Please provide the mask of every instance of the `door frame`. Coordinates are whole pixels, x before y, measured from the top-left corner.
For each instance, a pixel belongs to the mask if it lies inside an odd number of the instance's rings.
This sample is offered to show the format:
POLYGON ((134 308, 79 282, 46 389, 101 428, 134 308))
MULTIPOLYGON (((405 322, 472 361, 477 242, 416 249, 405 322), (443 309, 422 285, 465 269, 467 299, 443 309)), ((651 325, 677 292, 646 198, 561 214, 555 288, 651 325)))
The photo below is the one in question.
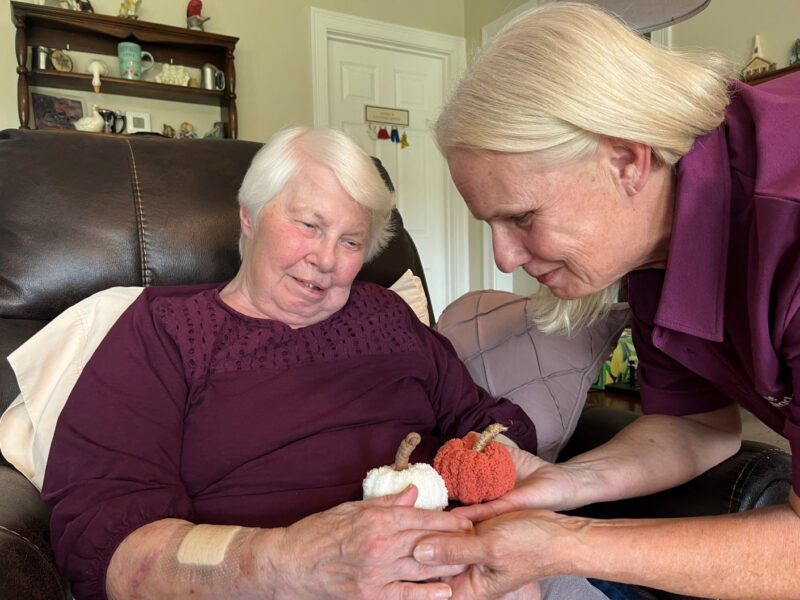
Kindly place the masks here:
MULTIPOLYGON (((443 62, 443 98, 447 98, 466 67, 466 43, 464 38, 335 12, 311 7, 311 30, 313 113, 314 127, 329 127, 329 104, 328 41, 332 40, 352 43, 400 52, 435 57, 443 62)), ((450 177, 449 172, 445 169, 446 182, 444 203, 446 227, 446 258, 445 263, 448 304, 469 290, 469 266, 468 212, 450 177)), ((436 308, 438 313, 444 310, 445 306, 436 308)))

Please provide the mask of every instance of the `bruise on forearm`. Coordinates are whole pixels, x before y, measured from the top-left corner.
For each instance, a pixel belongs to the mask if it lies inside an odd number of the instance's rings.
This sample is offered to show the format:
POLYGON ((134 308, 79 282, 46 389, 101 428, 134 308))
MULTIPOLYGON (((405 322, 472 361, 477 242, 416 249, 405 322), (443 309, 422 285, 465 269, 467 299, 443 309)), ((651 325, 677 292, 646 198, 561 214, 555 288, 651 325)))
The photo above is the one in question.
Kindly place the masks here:
POLYGON ((244 597, 257 594, 264 596, 263 581, 265 573, 256 562, 256 556, 249 548, 255 536, 269 530, 209 525, 198 525, 175 519, 165 519, 144 526, 128 536, 113 555, 106 579, 107 593, 112 600, 135 598, 168 598, 189 595, 199 598, 244 597))

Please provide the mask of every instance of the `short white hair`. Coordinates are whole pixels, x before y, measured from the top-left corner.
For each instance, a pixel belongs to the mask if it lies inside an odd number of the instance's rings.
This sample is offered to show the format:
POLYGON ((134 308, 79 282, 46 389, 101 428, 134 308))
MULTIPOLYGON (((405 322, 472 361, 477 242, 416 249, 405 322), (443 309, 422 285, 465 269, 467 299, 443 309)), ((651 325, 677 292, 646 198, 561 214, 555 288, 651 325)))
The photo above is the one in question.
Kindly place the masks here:
MULTIPOLYGON (((610 14, 586 3, 554 2, 522 14, 499 33, 477 57, 444 108, 434 127, 438 145, 446 153, 451 147, 514 153, 534 152, 543 163, 564 164, 593 155, 602 136, 646 144, 661 164, 674 165, 692 146, 696 138, 721 125, 730 97, 731 63, 713 53, 693 54, 670 51, 651 44, 610 14)), ((534 320, 544 331, 566 331, 588 324, 607 313, 609 301, 616 301, 618 285, 577 300, 561 300, 543 289, 535 307, 534 320)))
MULTIPOLYGON (((395 204, 394 195, 381 176, 372 158, 349 137, 342 132, 330 129, 316 129, 296 126, 280 130, 256 153, 245 175, 238 194, 239 205, 244 208, 253 223, 257 223, 261 210, 279 194, 297 176, 301 174, 305 163, 313 161, 331 170, 343 188, 354 201, 370 210, 371 215, 370 234, 365 253, 365 262, 378 254, 392 237, 391 214, 395 204)), ((241 233, 239 243, 240 255, 244 255, 245 236, 241 233)))

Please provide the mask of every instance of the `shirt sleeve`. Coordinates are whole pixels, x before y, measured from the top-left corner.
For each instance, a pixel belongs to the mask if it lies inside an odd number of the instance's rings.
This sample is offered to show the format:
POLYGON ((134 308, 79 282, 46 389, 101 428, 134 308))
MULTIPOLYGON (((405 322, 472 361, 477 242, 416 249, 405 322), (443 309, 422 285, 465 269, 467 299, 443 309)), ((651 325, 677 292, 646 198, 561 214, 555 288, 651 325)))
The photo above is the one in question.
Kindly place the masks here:
POLYGON ((106 571, 114 551, 129 534, 148 523, 167 518, 193 519, 193 507, 180 478, 181 444, 187 389, 177 345, 151 315, 149 297, 146 291, 121 316, 86 365, 61 414, 54 436, 41 496, 52 506, 51 537, 58 566, 71 583, 75 597, 106 599, 105 584, 106 571))
POLYGON ((537 451, 537 439, 535 426, 523 409, 505 398, 496 399, 475 383, 450 342, 447 338, 422 324, 414 317, 419 334, 432 366, 431 375, 427 383, 431 403, 437 418, 437 426, 444 439, 462 437, 471 431, 480 431, 496 421, 509 428, 505 435, 517 443, 519 447, 533 453, 537 451))
POLYGON ((731 405, 733 401, 717 389, 708 381, 681 364, 656 347, 653 341, 653 324, 638 317, 634 308, 631 328, 638 361, 637 373, 639 380, 641 405, 644 413, 650 413, 681 416, 712 411, 731 405))

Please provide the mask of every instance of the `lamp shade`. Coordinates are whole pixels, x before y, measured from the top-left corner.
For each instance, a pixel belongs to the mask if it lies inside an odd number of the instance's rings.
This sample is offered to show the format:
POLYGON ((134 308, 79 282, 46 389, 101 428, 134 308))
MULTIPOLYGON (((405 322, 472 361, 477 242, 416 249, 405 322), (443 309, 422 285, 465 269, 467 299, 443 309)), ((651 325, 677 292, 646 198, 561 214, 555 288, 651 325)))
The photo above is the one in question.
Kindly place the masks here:
POLYGON ((581 0, 581 1, 599 6, 615 14, 630 26, 641 33, 645 33, 664 28, 687 19, 705 9, 711 0, 581 0))

